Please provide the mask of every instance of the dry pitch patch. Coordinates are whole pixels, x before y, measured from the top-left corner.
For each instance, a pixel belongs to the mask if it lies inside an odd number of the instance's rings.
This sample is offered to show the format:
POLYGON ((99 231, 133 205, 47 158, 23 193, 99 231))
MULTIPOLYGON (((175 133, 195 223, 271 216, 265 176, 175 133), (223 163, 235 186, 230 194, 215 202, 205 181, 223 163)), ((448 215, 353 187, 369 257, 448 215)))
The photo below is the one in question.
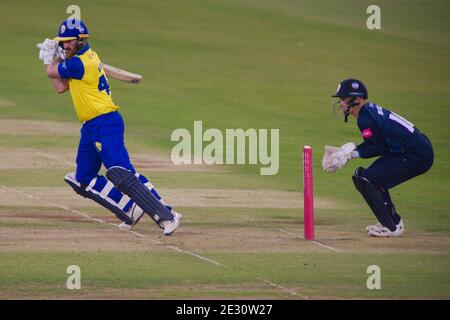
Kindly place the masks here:
MULTIPOLYGON (((119 222, 110 212, 101 209, 94 201, 77 196, 69 187, 18 187, 14 188, 2 186, 0 190, 0 219, 1 227, 0 240, 2 249, 41 249, 50 250, 55 239, 60 239, 58 250, 66 245, 62 242, 68 242, 67 248, 77 247, 81 250, 90 250, 94 248, 88 240, 98 238, 107 239, 109 249, 113 249, 116 242, 121 244, 117 247, 122 248, 125 241, 134 242, 137 236, 131 234, 124 236, 127 232, 119 231, 111 224, 119 222), (91 220, 85 216, 104 221, 104 224, 91 220), (98 228, 99 234, 95 237, 92 228, 98 228), (89 222, 89 230, 84 230, 89 222), (74 240, 78 233, 79 241, 74 240), (68 238, 62 236, 68 234, 68 238), (18 243, 18 239, 24 240, 18 243)), ((250 250, 287 251, 298 248, 298 239, 282 233, 275 222, 273 229, 268 229, 265 222, 255 222, 259 217, 251 214, 253 208, 269 207, 274 209, 301 208, 297 193, 293 192, 278 192, 280 196, 291 200, 291 208, 282 202, 263 201, 264 192, 245 190, 218 190, 194 189, 183 195, 186 189, 162 189, 164 193, 174 206, 188 207, 189 213, 185 213, 182 230, 177 231, 177 237, 164 238, 164 242, 177 244, 197 250, 210 250, 243 251, 250 250), (239 202, 230 201, 226 206, 223 205, 224 199, 233 198, 237 192, 240 196, 239 200, 245 203, 249 213, 244 216, 230 216, 225 223, 214 217, 214 208, 226 207, 231 208, 242 208, 239 202), (206 221, 196 216, 195 208, 211 208, 211 213, 206 221), (214 197, 219 192, 222 197, 214 197)), ((161 232, 147 216, 134 229, 140 233, 157 239, 161 237, 161 232)), ((300 215, 292 217, 300 224, 300 215)))
POLYGON ((3 107, 14 107, 16 105, 15 102, 8 100, 0 98, 0 108, 3 107))
MULTIPOLYGON (((76 145, 73 149, 67 150, 60 150, 56 151, 52 150, 27 148, 16 148, 12 149, 0 148, 0 169, 37 169, 60 168, 68 168, 68 170, 74 170, 76 165, 75 163, 76 155, 76 145)), ((130 154, 133 165, 141 170, 146 170, 162 172, 225 172, 228 170, 219 166, 199 165, 174 165, 168 156, 153 152, 154 153, 134 153, 130 154)))
MULTIPOLYGON (((0 249, 10 251, 18 250, 47 251, 58 250, 83 251, 102 250, 106 251, 123 250, 168 250, 162 246, 155 245, 151 239, 193 250, 216 250, 233 251, 238 250, 289 251, 297 240, 288 238, 276 229, 263 233, 246 220, 235 221, 230 227, 220 222, 215 224, 212 216, 212 227, 203 228, 189 223, 190 218, 196 219, 190 214, 185 214, 183 228, 177 232, 177 237, 163 238, 160 230, 147 218, 143 218, 135 231, 152 238, 143 238, 131 233, 117 230, 114 225, 119 221, 109 212, 100 208, 95 202, 81 197, 73 192, 68 186, 58 187, 2 187, 0 189, 0 249), (85 216, 102 220, 104 224, 89 219, 85 216), (72 210, 80 210, 76 214, 72 210)), ((253 190, 179 188, 159 188, 166 202, 178 207, 192 208, 195 215, 195 208, 302 208, 302 201, 296 192, 253 190), (271 196, 267 197, 269 191, 271 196)), ((25 148, 3 149, 0 153, 0 169, 33 169, 66 168, 68 172, 75 169, 75 150, 52 150, 25 148)), ((0 134, 25 135, 41 135, 79 135, 79 125, 75 123, 66 123, 47 121, 0 119, 0 134)), ((220 167, 203 165, 174 165, 168 157, 157 153, 137 153, 132 155, 132 160, 138 168, 159 171, 188 172, 197 172, 226 171, 220 167)), ((333 202, 317 199, 316 206, 325 208, 335 206, 333 202)))
MULTIPOLYGON (((401 239, 376 239, 368 237, 363 229, 349 231, 342 225, 317 224, 316 229, 316 243, 303 240, 303 228, 300 208, 293 210, 288 219, 267 218, 263 219, 249 207, 245 215, 232 214, 224 221, 223 214, 215 215, 215 208, 211 206, 211 214, 196 215, 196 205, 185 209, 182 227, 171 237, 163 237, 160 229, 146 215, 134 229, 139 235, 125 231, 121 231, 115 226, 119 221, 109 212, 98 207, 96 203, 90 200, 81 198, 68 188, 17 188, 13 193, 9 187, 1 187, 0 192, 0 249, 5 250, 58 250, 83 251, 102 250, 106 251, 125 250, 167 250, 163 245, 175 245, 184 250, 195 252, 297 252, 376 253, 427 253, 446 254, 450 253, 450 237, 426 233, 408 232, 401 239), (162 246, 154 241, 161 242, 162 246)), ((253 203, 255 209, 262 205, 260 201, 252 200, 250 191, 248 201, 253 203)), ((200 206, 203 210, 209 206, 200 206)))
MULTIPOLYGON (((301 209, 303 206, 303 201, 298 192, 291 192, 266 190, 211 189, 189 188, 158 188, 158 190, 163 196, 164 201, 176 207, 213 208, 284 208, 301 209), (266 196, 270 193, 270 197, 266 196)), ((98 207, 99 205, 93 201, 79 196, 68 187, 4 187, 0 187, 0 206, 26 206, 47 207, 50 203, 70 205, 76 207, 98 207)), ((336 202, 315 198, 315 207, 319 209, 340 208, 344 206, 337 206, 336 202)))
MULTIPOLYGON (((450 254, 450 237, 442 235, 412 232, 407 231, 402 239, 375 239, 367 237, 362 225, 360 230, 349 230, 348 226, 337 224, 316 224, 316 243, 303 240, 302 209, 303 201, 299 192, 288 192, 268 190, 209 189, 189 188, 158 188, 167 202, 183 209, 184 219, 181 227, 172 237, 163 237, 161 231, 148 217, 144 217, 134 230, 136 233, 118 230, 115 225, 119 222, 112 214, 98 206, 95 202, 78 196, 68 186, 54 187, 1 187, 0 188, 0 252, 135 252, 172 252, 193 259, 193 253, 206 258, 219 253, 262 253, 325 253, 336 254, 356 253, 367 254, 406 253, 417 254, 450 254), (286 219, 258 215, 258 208, 278 210, 289 210, 286 219), (246 208, 245 214, 240 215, 232 210, 246 208), (196 213, 197 208, 202 210, 201 214, 196 213), (205 214, 209 207, 211 213, 205 214), (226 214, 228 208, 231 214, 226 214)), ((185 286, 163 286, 146 289, 123 289, 105 288, 82 293, 79 298, 174 298, 174 292, 180 292, 180 297, 255 298, 301 298, 261 280, 249 279, 248 283, 226 286, 219 284, 204 285, 192 284, 184 291, 185 286)), ((8 149, 3 148, 0 153, 0 169, 33 169, 66 168, 68 172, 74 170, 75 150, 8 149)), ((2 119, 0 123, 0 133, 21 135, 48 134, 60 135, 79 134, 79 125, 53 122, 10 120, 2 119)), ((225 169, 202 165, 174 166, 166 156, 154 153, 132 154, 136 167, 155 171, 194 172, 221 171, 225 169)), ((66 288, 50 288, 34 291, 29 287, 24 291, 7 290, 5 298, 17 297, 55 298, 47 294, 54 291, 59 299, 67 295, 66 288)), ((330 210, 335 208, 346 209, 346 204, 316 197, 315 202, 316 208, 330 210)), ((302 292, 302 288, 294 287, 293 291, 302 292)), ((199 263, 210 263, 200 259, 199 263)))
MULTIPOLYGON (((197 284, 191 283, 183 285, 153 285, 148 288, 101 288, 84 285, 80 291, 73 290, 69 293, 67 289, 62 285, 58 286, 42 285, 37 287, 29 286, 26 291, 22 290, 13 289, 7 292, 0 292, 0 299, 57 299, 64 300, 68 299, 72 300, 76 299, 91 300, 100 299, 105 300, 116 299, 120 300, 127 299, 168 299, 172 300, 179 299, 205 300, 216 299, 223 299, 244 300, 248 299, 257 300, 282 299, 294 299, 299 297, 285 292, 262 281, 255 281, 238 284, 197 284), (49 292, 54 293, 49 296, 49 292)), ((302 287, 295 287, 294 289, 301 293, 302 287)))
MULTIPOLYGON (((211 189, 188 188, 158 188, 166 201, 176 207, 189 208, 184 218, 183 225, 174 238, 160 238, 161 231, 146 217, 136 228, 137 232, 165 242, 198 251, 239 251, 270 252, 330 250, 304 241, 301 220, 303 201, 300 193, 266 190, 211 189), (260 220, 257 214, 252 214, 252 208, 297 209, 289 221, 260 220), (230 215, 225 222, 214 218, 214 208, 249 208, 245 216, 230 215), (205 226, 195 215, 195 208, 212 208, 205 226)), ((128 232, 118 231, 112 224, 119 223, 115 217, 92 201, 78 196, 68 187, 4 187, 0 187, 0 220, 1 226, 0 245, 3 250, 101 250, 162 250, 156 245, 148 245, 148 241, 128 232), (89 217, 103 220, 104 224, 85 218, 86 213, 89 217), (70 210, 80 210, 83 214, 75 213, 70 210), (106 241, 94 241, 100 238, 106 241), (62 205, 69 210, 61 209, 62 205)), ((374 239, 367 237, 363 229, 349 232, 337 225, 318 225, 316 232, 318 242, 342 252, 357 252, 363 249, 379 253, 399 251, 449 253, 450 237, 407 232, 401 240, 374 239)), ((3 148, 0 153, 0 169, 33 169, 66 168, 70 171, 74 169, 75 150, 8 149, 3 148)), ((25 135, 54 134, 56 139, 58 135, 79 135, 79 124, 70 122, 0 119, 0 134, 25 135)), ((196 165, 174 165, 168 156, 155 153, 138 153, 131 156, 137 168, 160 171, 189 172, 225 171, 218 166, 196 165)), ((347 208, 345 204, 315 197, 315 206, 319 209, 347 208)))
POLYGON ((13 135, 72 135, 78 135, 81 127, 78 123, 74 122, 64 122, 54 121, 34 120, 12 119, 0 119, 0 134, 13 135))

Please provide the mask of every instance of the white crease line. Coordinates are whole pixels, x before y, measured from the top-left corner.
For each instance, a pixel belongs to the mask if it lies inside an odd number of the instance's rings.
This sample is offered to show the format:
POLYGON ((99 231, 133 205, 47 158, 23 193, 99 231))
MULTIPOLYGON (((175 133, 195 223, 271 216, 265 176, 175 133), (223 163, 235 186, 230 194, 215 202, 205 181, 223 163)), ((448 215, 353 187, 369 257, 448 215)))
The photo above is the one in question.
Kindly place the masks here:
POLYGON ((160 245, 164 245, 162 242, 152 239, 148 237, 149 240, 154 243, 160 245))
POLYGON ((298 296, 304 299, 309 299, 308 297, 298 294, 294 291, 284 287, 280 285, 267 280, 262 278, 257 278, 257 279, 266 283, 274 287, 276 287, 291 294, 291 295, 298 296))
POLYGON ((76 164, 75 163, 64 160, 52 155, 46 154, 41 152, 37 152, 36 154, 41 156, 47 158, 59 161, 71 166, 76 166, 76 164))
POLYGON ((177 251, 187 254, 191 255, 200 259, 209 262, 218 266, 221 264, 215 261, 199 255, 188 251, 183 250, 177 247, 169 246, 168 247, 170 248, 177 251))
POLYGON ((282 229, 279 229, 279 231, 280 231, 287 234, 291 235, 297 238, 304 239, 304 238, 298 235, 282 229))
MULTIPOLYGON (((62 205, 45 200, 39 198, 26 193, 21 191, 16 190, 12 188, 1 185, 1 187, 6 189, 11 190, 17 193, 21 193, 25 195, 29 198, 45 203, 49 204, 52 206, 74 213, 79 214, 90 220, 105 224, 113 225, 118 227, 118 225, 111 223, 107 223, 100 219, 90 217, 89 215, 81 211, 75 209, 71 209, 62 205)), ((132 230, 120 230, 123 231, 127 231, 136 235, 142 238, 146 238, 157 245, 161 245, 168 248, 176 251, 182 253, 190 255, 207 262, 211 263, 220 267, 220 263, 189 251, 183 250, 177 247, 170 245, 166 245, 159 241, 151 239, 150 237, 144 235, 132 230)))
POLYGON ((313 240, 312 242, 318 245, 328 249, 332 250, 336 252, 342 252, 341 250, 328 246, 313 240))
MULTIPOLYGON (((342 252, 341 250, 328 246, 316 241, 312 240, 311 242, 320 246, 336 252, 342 252)), ((280 231, 287 234, 291 235, 297 238, 304 239, 306 239, 305 238, 298 235, 282 229, 279 229, 279 231, 280 231)))

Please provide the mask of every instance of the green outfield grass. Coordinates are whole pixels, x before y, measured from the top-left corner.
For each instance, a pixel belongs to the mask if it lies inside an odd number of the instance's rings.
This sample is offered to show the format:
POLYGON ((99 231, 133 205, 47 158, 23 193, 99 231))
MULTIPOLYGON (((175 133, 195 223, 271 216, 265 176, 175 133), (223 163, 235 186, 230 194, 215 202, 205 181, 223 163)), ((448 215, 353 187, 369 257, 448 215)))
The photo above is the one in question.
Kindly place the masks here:
POLYGON ((156 186, 165 189, 235 189, 257 191, 267 190, 267 198, 275 191, 301 195, 301 150, 305 144, 313 147, 315 196, 335 204, 334 208, 317 205, 317 241, 340 251, 333 251, 287 234, 302 235, 302 209, 293 207, 221 207, 220 197, 210 196, 215 205, 200 207, 180 204, 179 209, 185 215, 182 228, 169 238, 161 239, 159 231, 147 218, 136 230, 149 238, 116 231, 112 226, 85 219, 78 214, 32 198, 43 189, 56 193, 52 202, 113 223, 118 222, 103 209, 73 202, 65 203, 58 188, 72 194, 62 179, 73 167, 60 161, 75 161, 66 157, 68 149, 75 152, 78 141, 76 130, 77 122, 69 94, 61 95, 54 93, 44 72, 35 44, 55 35, 60 22, 66 17, 66 1, 30 1, 7 1, 2 4, 2 32, 0 96, 0 125, 4 119, 51 121, 49 131, 34 130, 31 122, 8 129, 0 128, 0 240, 0 298, 125 298, 154 299, 205 298, 259 298, 282 299, 322 298, 390 298, 450 299, 450 283, 450 170, 448 110, 450 103, 450 6, 447 1, 331 1, 209 0, 77 2, 92 36, 91 45, 106 63, 144 75, 144 81, 137 86, 110 80, 114 101, 119 105, 126 124, 126 142, 132 156, 136 153, 156 154, 168 157, 175 143, 170 141, 171 132, 179 127, 193 131, 194 120, 203 120, 203 128, 280 129, 280 169, 276 176, 259 176, 260 165, 230 165, 203 171, 167 171, 148 167, 142 170, 156 186), (436 158, 433 167, 428 173, 390 191, 397 208, 404 219, 407 234, 401 239, 369 239, 363 228, 375 220, 353 185, 350 174, 359 166, 368 166, 372 160, 354 160, 342 170, 331 175, 320 170, 324 144, 340 145, 349 141, 360 142, 361 138, 354 119, 346 123, 332 112, 331 97, 339 81, 350 76, 362 79, 368 87, 370 99, 405 117, 428 135, 434 146, 436 158), (366 28, 366 9, 371 3, 381 6, 382 30, 371 31, 366 28), (65 289, 67 265, 78 264, 82 270, 82 290, 65 289), (366 267, 375 264, 382 269, 382 290, 368 290, 366 267), (44 153, 57 159, 44 166, 34 159, 10 158, 24 150, 44 153), (220 264, 216 265, 175 250, 171 246, 209 258, 220 264), (66 122, 67 130, 50 131, 55 122, 66 122), (298 294, 292 294, 268 283, 277 284, 298 294))

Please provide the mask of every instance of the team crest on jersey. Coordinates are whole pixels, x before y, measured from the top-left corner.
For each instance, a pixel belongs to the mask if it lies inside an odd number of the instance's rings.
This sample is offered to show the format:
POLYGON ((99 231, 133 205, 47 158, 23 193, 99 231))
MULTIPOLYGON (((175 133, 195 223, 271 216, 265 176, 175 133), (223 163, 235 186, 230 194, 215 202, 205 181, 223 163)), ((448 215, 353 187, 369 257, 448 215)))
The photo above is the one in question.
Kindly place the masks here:
POLYGON ((371 128, 367 128, 367 129, 362 130, 362 135, 364 139, 367 139, 373 136, 373 134, 371 128))
POLYGON ((102 144, 99 142, 95 142, 95 145, 99 153, 100 151, 101 153, 102 148, 102 144))

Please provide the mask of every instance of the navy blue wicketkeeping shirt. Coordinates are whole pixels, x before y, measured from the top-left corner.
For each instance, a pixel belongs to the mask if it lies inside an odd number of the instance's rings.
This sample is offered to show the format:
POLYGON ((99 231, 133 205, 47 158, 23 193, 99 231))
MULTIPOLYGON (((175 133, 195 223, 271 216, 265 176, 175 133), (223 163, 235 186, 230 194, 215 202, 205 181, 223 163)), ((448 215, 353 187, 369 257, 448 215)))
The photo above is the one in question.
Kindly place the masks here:
POLYGON ((357 146, 357 150, 361 158, 369 158, 377 156, 382 156, 389 157, 398 156, 410 153, 421 153, 421 149, 427 149, 429 142, 427 138, 411 123, 402 117, 380 106, 368 101, 361 109, 358 116, 357 123, 364 139, 363 143, 357 146))

